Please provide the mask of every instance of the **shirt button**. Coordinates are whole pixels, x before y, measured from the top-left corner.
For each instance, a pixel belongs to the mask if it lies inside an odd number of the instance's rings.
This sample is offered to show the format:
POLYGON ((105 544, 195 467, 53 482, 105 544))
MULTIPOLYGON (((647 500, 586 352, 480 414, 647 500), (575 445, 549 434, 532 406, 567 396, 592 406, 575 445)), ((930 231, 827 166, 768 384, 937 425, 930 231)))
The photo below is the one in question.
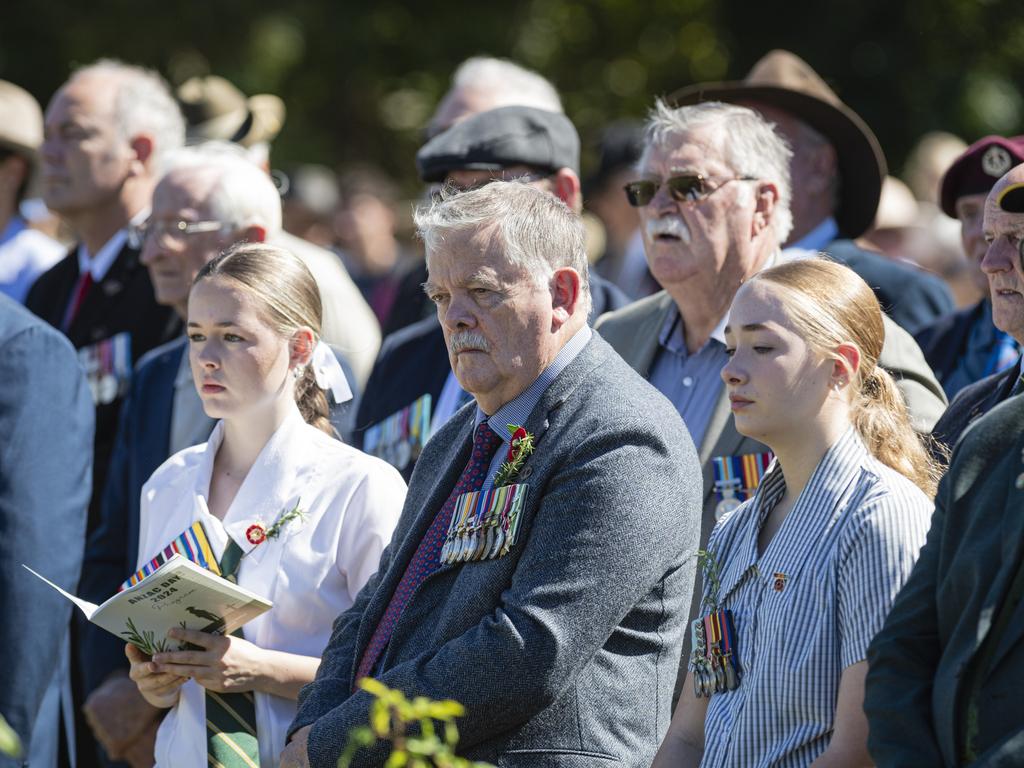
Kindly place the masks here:
POLYGON ((690 387, 693 385, 693 381, 692 377, 688 376, 687 376, 683 378, 682 382, 685 387, 690 387))

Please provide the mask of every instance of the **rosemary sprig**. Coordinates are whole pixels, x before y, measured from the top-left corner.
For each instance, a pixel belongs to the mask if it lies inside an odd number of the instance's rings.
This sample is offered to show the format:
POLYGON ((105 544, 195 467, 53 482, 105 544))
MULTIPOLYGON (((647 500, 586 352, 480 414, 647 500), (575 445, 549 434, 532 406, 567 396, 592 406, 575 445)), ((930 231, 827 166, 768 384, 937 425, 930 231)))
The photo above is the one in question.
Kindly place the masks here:
POLYGON ((709 609, 716 610, 719 602, 719 593, 721 588, 720 577, 720 566, 714 552, 707 550, 697 550, 698 562, 703 569, 705 578, 709 586, 708 595, 703 602, 708 605, 709 609))
POLYGON ((494 479, 494 487, 499 487, 511 484, 519 474, 526 459, 534 450, 534 436, 524 429, 524 434, 517 438, 513 437, 521 429, 520 425, 508 424, 507 428, 513 436, 511 444, 511 458, 502 464, 494 479))
POLYGON ((130 616, 126 622, 127 630, 120 633, 125 636, 130 643, 136 646, 145 653, 151 656, 155 653, 168 651, 167 638, 156 639, 154 631, 148 630, 139 630, 130 616))
POLYGON ((293 520, 305 518, 306 511, 300 509, 301 497, 292 509, 281 513, 271 526, 266 530, 265 535, 268 538, 275 538, 279 536, 285 525, 293 520))

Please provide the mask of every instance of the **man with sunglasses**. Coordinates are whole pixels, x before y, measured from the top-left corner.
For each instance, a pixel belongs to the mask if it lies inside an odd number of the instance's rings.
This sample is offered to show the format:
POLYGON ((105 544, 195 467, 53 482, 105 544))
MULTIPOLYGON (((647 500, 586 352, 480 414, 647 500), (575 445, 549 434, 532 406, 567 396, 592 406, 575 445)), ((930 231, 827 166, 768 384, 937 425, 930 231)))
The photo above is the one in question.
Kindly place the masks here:
POLYGON ((806 62, 787 50, 772 50, 760 59, 742 81, 694 84, 675 93, 670 100, 678 106, 712 100, 746 106, 759 112, 787 142, 793 153, 790 162, 792 197, 790 204, 793 224, 787 239, 779 244, 798 251, 823 252, 857 272, 874 290, 884 311, 897 323, 911 332, 954 309, 951 296, 942 279, 857 246, 855 240, 873 224, 886 171, 885 155, 869 126, 850 108, 806 62))
MULTIPOLYGON (((987 248, 981 261, 981 269, 988 279, 992 309, 992 323, 1024 347, 1024 207, 1024 163, 1011 169, 997 181, 985 201, 982 231, 987 248)), ((959 392, 935 427, 933 435, 940 444, 952 449, 969 425, 1007 398, 1024 390, 1021 359, 1019 355, 1012 365, 964 388, 959 392)))
MULTIPOLYGON (((448 194, 479 188, 495 181, 517 180, 548 191, 579 213, 583 207, 578 174, 580 143, 574 126, 565 115, 531 107, 509 106, 488 111, 466 118, 426 143, 417 154, 417 166, 422 179, 448 194)), ((403 329, 386 339, 356 414, 356 445, 391 462, 409 478, 419 446, 401 442, 416 440, 409 429, 388 427, 396 413, 430 395, 428 414, 430 431, 436 431, 470 398, 452 373, 440 323, 434 315, 403 329), (397 440, 380 442, 373 434, 397 436, 397 440)), ((589 279, 592 307, 590 321, 606 311, 627 305, 629 299, 614 286, 591 272, 589 279)))
MULTIPOLYGON (((758 271, 786 259, 780 248, 791 230, 790 150, 767 122, 752 109, 710 101, 674 110, 659 100, 650 116, 636 180, 624 188, 629 202, 638 207, 648 264, 663 291, 601 318, 595 328, 640 373, 673 402, 696 443, 704 477, 702 540, 705 544, 718 517, 737 502, 752 495, 760 476, 750 472, 734 479, 722 471, 722 466, 763 466, 767 448, 735 431, 720 372, 727 360, 723 331, 731 301, 742 283, 758 271)), ((918 430, 929 431, 945 407, 944 395, 912 338, 888 318, 881 362, 896 378, 918 430)), ((685 677, 687 649, 678 684, 685 677)), ((698 584, 692 614, 702 591, 698 584)))

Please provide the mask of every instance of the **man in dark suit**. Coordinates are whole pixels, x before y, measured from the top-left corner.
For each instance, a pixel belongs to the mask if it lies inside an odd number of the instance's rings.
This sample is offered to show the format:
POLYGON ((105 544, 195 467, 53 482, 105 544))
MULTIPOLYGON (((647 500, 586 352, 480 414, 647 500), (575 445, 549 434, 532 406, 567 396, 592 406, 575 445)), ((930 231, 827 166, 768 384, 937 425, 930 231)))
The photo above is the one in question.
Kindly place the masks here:
MULTIPOLYGON (((457 699, 467 707, 458 727, 465 756, 509 766, 648 765, 668 724, 672 684, 695 567, 699 490, 695 449, 669 403, 624 364, 587 324, 587 267, 581 220, 559 200, 526 184, 498 182, 442 200, 417 216, 430 267, 427 291, 437 306, 455 375, 476 401, 460 410, 428 443, 413 474, 402 518, 377 572, 336 625, 315 681, 303 690, 281 768, 334 766, 352 727, 366 722, 370 696, 357 688, 358 679, 369 674, 410 696, 457 699), (472 503, 495 485, 511 484, 508 494, 521 506, 515 524, 495 511, 495 546, 485 547, 452 517, 456 505, 472 503), (524 453, 512 430, 518 440, 533 437, 533 453, 524 453)), ((379 766, 386 758, 383 742, 357 753, 353 767, 379 766)))
POLYGON ((1014 166, 1024 162, 1024 137, 987 136, 968 147, 953 163, 941 179, 940 198, 943 212, 960 221, 962 241, 971 272, 981 284, 985 298, 975 304, 944 316, 913 334, 950 400, 966 386, 1011 367, 1019 355, 1018 342, 1009 334, 994 326, 988 278, 980 266, 987 250, 983 227, 986 197, 996 182, 1014 166))
POLYGON ((761 112, 786 139, 793 152, 791 167, 793 228, 786 243, 789 248, 824 252, 857 272, 875 291, 885 313, 909 332, 953 310, 952 298, 942 279, 859 247, 854 241, 873 224, 886 171, 884 155, 871 129, 837 95, 807 63, 788 51, 773 50, 760 59, 741 82, 701 83, 682 89, 672 96, 672 102, 681 105, 705 101, 723 101, 748 106, 761 112))
POLYGON ((68 256, 40 277, 30 290, 25 306, 68 335, 83 361, 97 408, 93 495, 90 506, 89 531, 95 526, 122 399, 129 389, 132 366, 146 351, 176 336, 181 324, 171 308, 157 305, 148 273, 139 262, 137 243, 133 243, 128 228, 145 220, 163 157, 184 142, 184 121, 163 80, 153 72, 113 62, 101 62, 78 71, 54 94, 45 114, 45 139, 41 152, 43 195, 48 207, 68 222, 80 240, 68 256))
MULTIPOLYGON (((990 283, 993 322, 999 330, 1008 334, 1019 344, 1024 345, 1024 257, 1014 245, 1020 242, 1020 234, 1024 226, 1024 169, 1023 164, 1013 168, 994 185, 986 200, 984 210, 984 235, 990 243, 980 264, 990 283)), ((933 435, 941 446, 952 448, 972 422, 1012 395, 1019 393, 1024 385, 1021 359, 1019 355, 1014 364, 961 390, 934 428, 933 435)))
POLYGON ((90 490, 94 412, 91 397, 73 349, 64 337, 10 299, 0 296, 0 469, 0 645, 6 662, 0 666, 0 712, 22 740, 25 763, 0 756, 0 766, 55 768, 59 743, 71 743, 61 733, 60 703, 66 698, 68 678, 68 622, 72 604, 22 568, 26 564, 72 593, 79 579, 90 490))
POLYGON ((968 430, 956 448, 949 471, 940 483, 929 535, 909 579, 897 597, 883 627, 869 648, 864 707, 870 725, 868 747, 879 768, 930 766, 1024 766, 1024 710, 1021 706, 1021 682, 1024 678, 1024 490, 1024 398, 1014 396, 989 412, 968 430))
MULTIPOLYGON (((666 290, 601 318, 595 327, 638 373, 671 399, 695 440, 703 470, 702 542, 706 542, 717 519, 729 505, 753 495, 759 476, 749 474, 735 492, 715 472, 721 460, 766 454, 768 448, 736 431, 720 373, 728 358, 723 331, 733 297, 744 280, 769 265, 793 256, 779 252, 789 230, 789 156, 783 141, 757 112, 731 104, 705 103, 672 109, 659 102, 648 123, 647 140, 637 176, 642 182, 630 185, 629 197, 639 210, 650 271, 666 290)), ((886 317, 886 336, 880 362, 893 375, 908 404, 916 428, 927 433, 945 409, 945 397, 910 335, 886 317)), ((695 591, 691 617, 695 619, 701 591, 695 591)), ((682 685, 686 673, 685 654, 677 684, 682 685)), ((768 462, 747 461, 745 467, 766 466, 768 462)))
MULTIPOLYGON (((521 178, 559 198, 578 214, 582 207, 579 174, 580 141, 574 126, 563 114, 527 107, 509 106, 470 116, 426 143, 417 154, 417 165, 422 181, 444 185, 450 190, 470 189, 501 178, 521 178)), ((374 368, 356 415, 356 445, 393 461, 408 479, 412 471, 416 450, 398 450, 375 439, 366 440, 367 431, 427 394, 431 396, 431 430, 438 430, 470 397, 461 388, 449 365, 442 330, 436 318, 427 318, 389 337, 374 368)), ((592 300, 590 320, 627 304, 629 299, 616 287, 591 272, 589 283, 592 300)), ((401 439, 411 431, 384 429, 401 439)))

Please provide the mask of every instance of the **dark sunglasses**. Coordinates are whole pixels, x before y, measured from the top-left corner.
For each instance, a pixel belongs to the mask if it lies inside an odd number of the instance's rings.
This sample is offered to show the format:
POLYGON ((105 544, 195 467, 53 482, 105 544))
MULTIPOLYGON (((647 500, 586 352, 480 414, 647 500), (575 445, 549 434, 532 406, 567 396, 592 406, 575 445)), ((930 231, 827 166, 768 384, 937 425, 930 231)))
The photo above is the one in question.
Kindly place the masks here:
POLYGON ((629 204, 634 207, 644 207, 650 204, 662 184, 666 187, 671 198, 676 202, 691 203, 704 200, 731 181, 754 181, 756 177, 747 176, 735 177, 724 180, 717 187, 710 187, 707 179, 698 173, 671 177, 663 181, 641 180, 628 183, 624 187, 629 204))

